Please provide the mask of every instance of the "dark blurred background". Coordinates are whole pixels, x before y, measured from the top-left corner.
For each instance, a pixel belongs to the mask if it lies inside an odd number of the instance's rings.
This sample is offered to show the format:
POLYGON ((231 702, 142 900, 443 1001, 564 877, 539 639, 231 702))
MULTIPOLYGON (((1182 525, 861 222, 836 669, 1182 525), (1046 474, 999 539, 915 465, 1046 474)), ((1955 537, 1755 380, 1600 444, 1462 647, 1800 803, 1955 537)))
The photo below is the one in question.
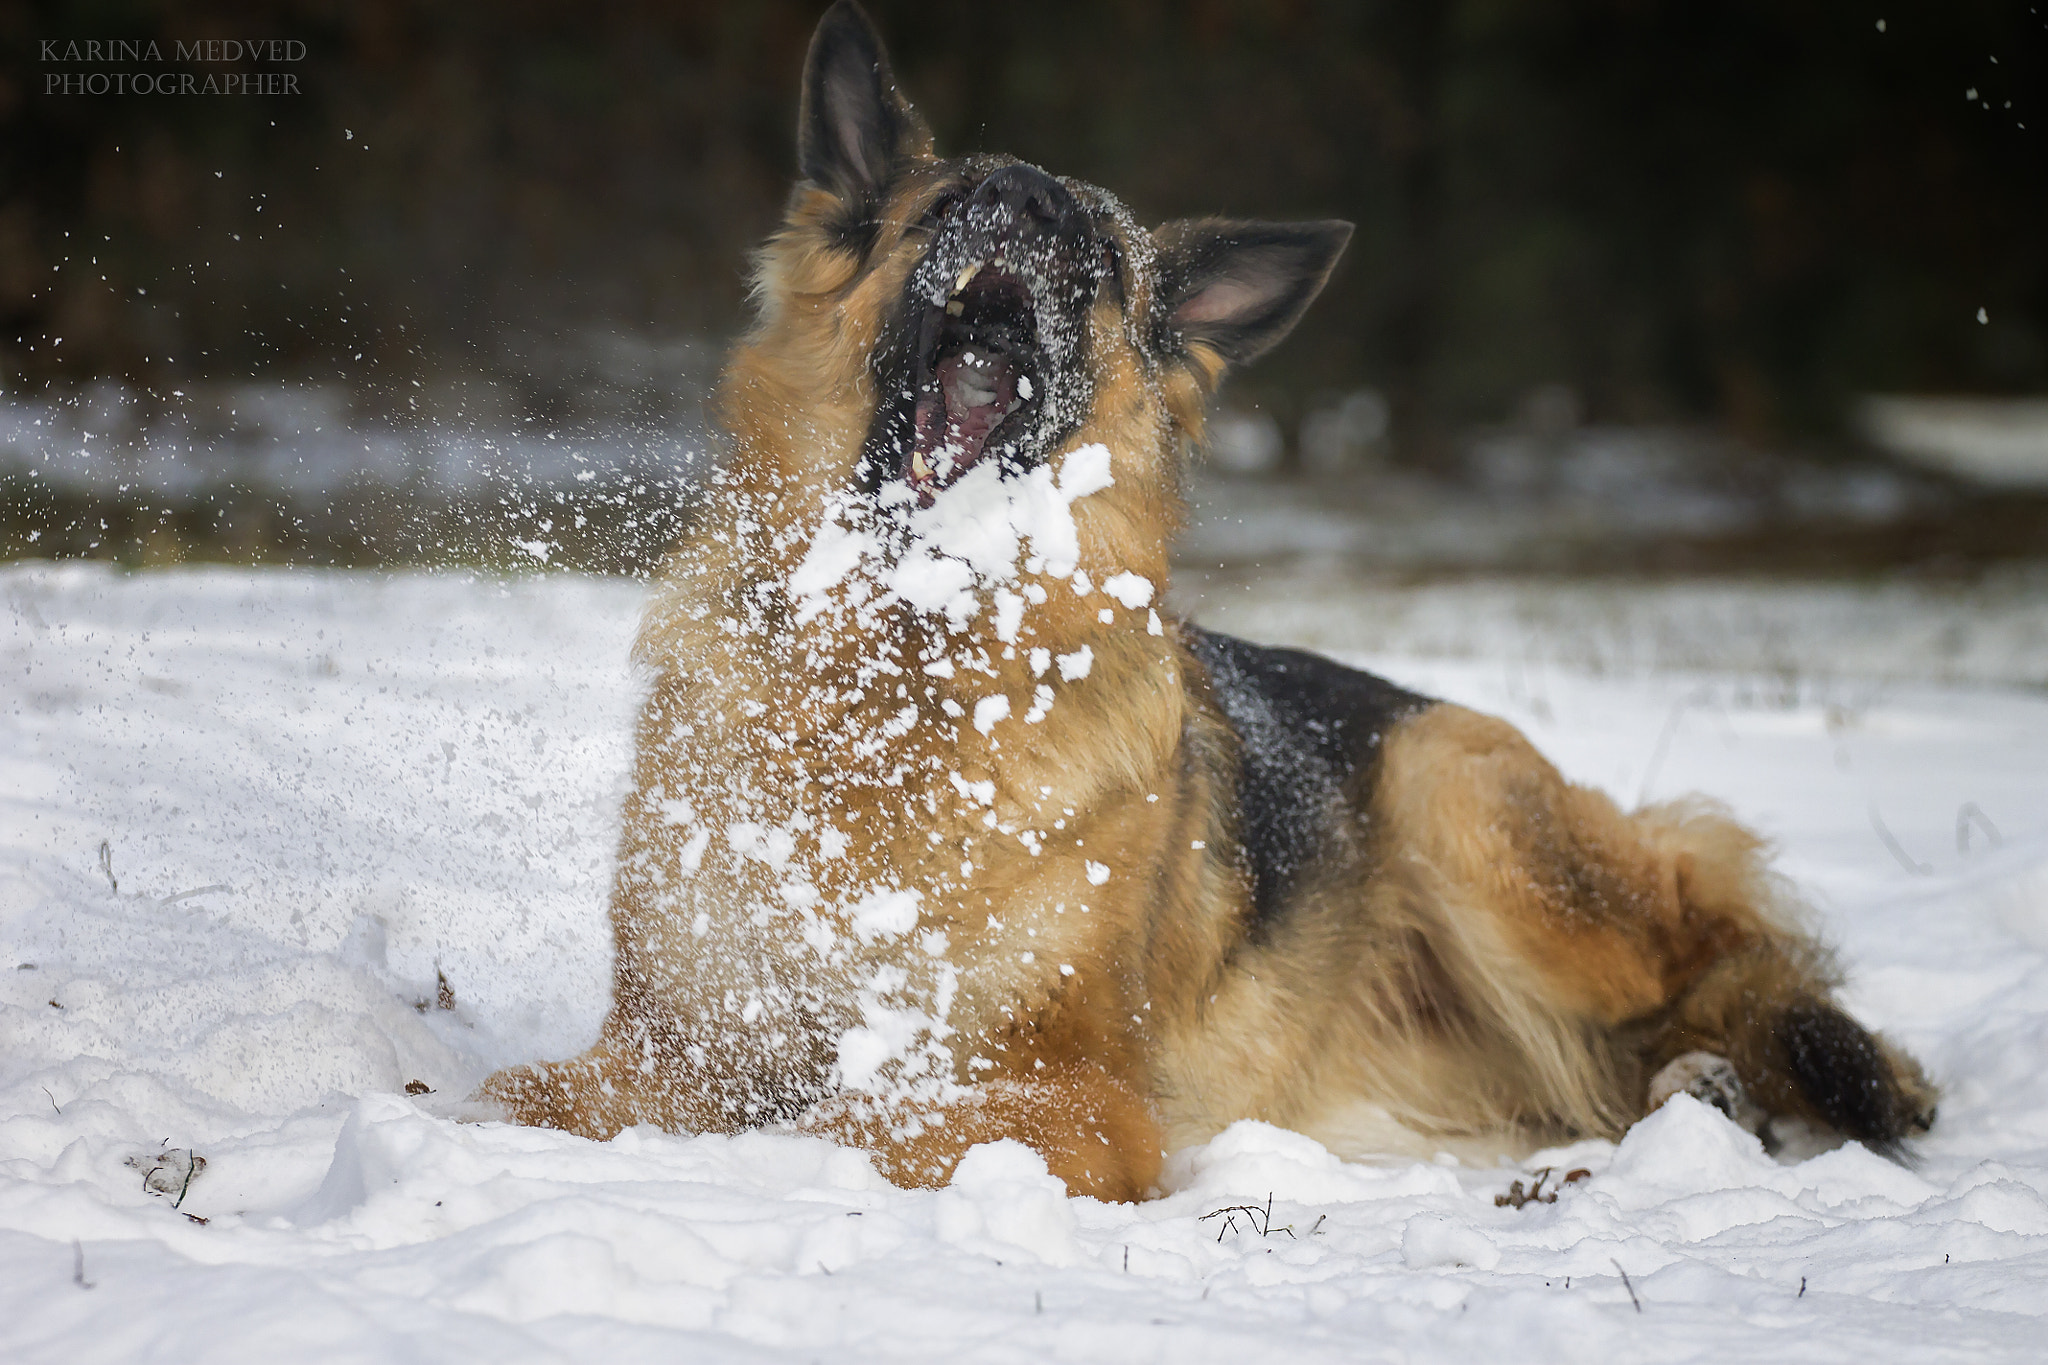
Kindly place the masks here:
MULTIPOLYGON (((948 151, 995 148, 1114 189, 1142 215, 1345 216, 1360 227, 1346 262, 1292 341, 1233 385, 1187 553, 1208 562, 1302 551, 1420 565, 1795 567, 1972 563, 2048 550, 2048 106, 2048 22, 2030 0, 1727 0, 1224 0, 969 4, 873 2, 902 79, 948 151)), ((358 563, 459 560, 637 569, 674 528, 675 493, 702 467, 701 397, 745 308, 745 254, 774 221, 789 181, 798 71, 820 3, 81 2, 0 6, 0 554, 358 563), (64 93, 63 79, 133 72, 293 74, 297 93, 273 96, 64 93), (177 42, 254 38, 303 42, 299 60, 178 61, 177 42), (67 60, 92 40, 156 41, 161 60, 67 60)))

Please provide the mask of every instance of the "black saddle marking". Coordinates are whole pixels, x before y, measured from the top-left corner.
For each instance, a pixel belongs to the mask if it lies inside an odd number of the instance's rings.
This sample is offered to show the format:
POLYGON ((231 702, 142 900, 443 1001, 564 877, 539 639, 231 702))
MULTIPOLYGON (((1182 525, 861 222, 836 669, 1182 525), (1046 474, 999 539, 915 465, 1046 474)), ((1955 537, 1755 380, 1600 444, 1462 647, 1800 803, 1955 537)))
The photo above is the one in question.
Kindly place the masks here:
POLYGON ((1377 764, 1384 735, 1395 723, 1436 703, 1376 676, 1304 651, 1264 647, 1189 625, 1183 635, 1194 658, 1206 669, 1217 703, 1240 740, 1241 759, 1237 779, 1238 834, 1253 877, 1255 933, 1270 928, 1302 874, 1323 853, 1333 818, 1363 821, 1365 812, 1352 806, 1347 794, 1371 788, 1355 780, 1377 764))

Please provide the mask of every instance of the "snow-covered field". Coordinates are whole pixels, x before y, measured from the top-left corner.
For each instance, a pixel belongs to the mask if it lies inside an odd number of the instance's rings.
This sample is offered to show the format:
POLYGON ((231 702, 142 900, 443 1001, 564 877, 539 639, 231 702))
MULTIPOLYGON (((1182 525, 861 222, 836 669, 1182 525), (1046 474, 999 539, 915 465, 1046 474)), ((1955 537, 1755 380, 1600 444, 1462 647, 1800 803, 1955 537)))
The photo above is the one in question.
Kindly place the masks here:
POLYGON ((606 1007, 604 892, 636 688, 625 654, 642 589, 630 582, 203 570, 127 576, 95 566, 0 568, 0 1359, 38 1360, 1393 1360, 2039 1361, 2048 1333, 2048 675, 2041 658, 2048 594, 2029 589, 1987 605, 1932 588, 1453 586, 1372 592, 1299 580, 1205 604, 1210 620, 1245 634, 1372 650, 1357 662, 1517 721, 1570 773, 1633 800, 1704 788, 1774 836, 1845 954, 1854 1008, 1918 1052, 1948 1088, 1939 1123, 1910 1171, 1851 1147, 1783 1166, 1715 1113, 1681 1097, 1614 1146, 1588 1142, 1510 1171, 1437 1163, 1342 1163, 1302 1137, 1248 1123, 1172 1160, 1165 1197, 1138 1207, 1069 1200, 1022 1147, 981 1148, 947 1190, 905 1194, 878 1180, 862 1155, 809 1139, 627 1133, 609 1144, 432 1116, 497 1063, 578 1048, 606 1007), (1494 1198, 1539 1165, 1591 1170, 1551 1202, 1500 1208, 1494 1198), (1349 634, 1349 602, 1378 602, 1370 631, 1349 634))

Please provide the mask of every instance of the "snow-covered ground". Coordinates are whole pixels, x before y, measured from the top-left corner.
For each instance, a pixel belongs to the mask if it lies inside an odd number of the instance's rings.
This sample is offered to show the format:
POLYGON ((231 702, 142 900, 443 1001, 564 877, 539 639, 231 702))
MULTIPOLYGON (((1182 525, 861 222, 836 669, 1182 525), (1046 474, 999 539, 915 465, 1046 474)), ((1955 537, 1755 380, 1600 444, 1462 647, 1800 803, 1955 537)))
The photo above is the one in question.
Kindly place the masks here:
POLYGON ((1851 1004, 1919 1053, 1948 1088, 1940 1121, 1911 1171, 1851 1147, 1783 1166, 1712 1111, 1681 1097, 1614 1146, 1588 1142, 1509 1171, 1438 1163, 1341 1163, 1303 1137, 1248 1123, 1172 1160, 1165 1197, 1138 1207, 1069 1200, 1023 1148, 981 1148, 946 1191, 901 1193, 876 1178, 862 1155, 809 1139, 627 1133, 609 1144, 431 1116, 499 1062, 576 1049, 606 1007, 604 892, 636 688, 625 654, 642 589, 616 580, 194 570, 128 576, 93 566, 0 568, 0 1359, 39 1360, 1050 1360, 2040 1360, 2048 1323, 2048 593, 2028 582, 1981 599, 1938 588, 1445 585, 1396 591, 1288 578, 1255 590, 1194 583, 1188 599, 1227 629, 1336 647, 1407 684, 1508 715, 1571 773, 1631 801, 1700 788, 1776 837, 1852 972, 1851 1004), (1494 1197, 1541 1165, 1592 1171, 1549 1203, 1497 1207, 1494 1197))

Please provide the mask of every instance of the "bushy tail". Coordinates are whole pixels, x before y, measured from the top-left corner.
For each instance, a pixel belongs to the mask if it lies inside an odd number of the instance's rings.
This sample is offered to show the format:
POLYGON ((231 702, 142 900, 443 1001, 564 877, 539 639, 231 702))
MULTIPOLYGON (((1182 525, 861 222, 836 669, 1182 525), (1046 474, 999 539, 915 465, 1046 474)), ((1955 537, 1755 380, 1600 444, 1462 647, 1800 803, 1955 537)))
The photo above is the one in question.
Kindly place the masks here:
POLYGON ((1906 1140, 1927 1131, 1935 1120, 1937 1095, 1914 1060, 1863 1027, 1829 1000, 1804 1000, 1781 1010, 1773 1032, 1788 1071, 1802 1098, 1823 1121, 1843 1135, 1896 1158, 1906 1140))
POLYGON ((1821 1125, 1897 1160, 1907 1140, 1928 1130, 1935 1117, 1937 1094, 1914 1059, 1847 1015, 1832 999, 1833 975, 1815 944, 1787 935, 1723 959, 1688 988, 1656 1024, 1642 1051, 1648 1105, 1659 1103, 1674 1089, 1689 1089, 1772 1140, 1770 1120, 1790 1117, 1821 1125), (1695 1059, 1702 1056, 1725 1058, 1733 1074, 1726 1081, 1709 1078, 1695 1059))
POLYGON ((1673 1083, 1665 1068, 1695 1051, 1727 1059, 1742 1094, 1721 1107, 1741 1110, 1769 1142, 1769 1120, 1785 1116, 1818 1124, 1896 1158, 1907 1140, 1927 1130, 1935 1117, 1937 1093, 1913 1058, 1858 1023, 1834 1002, 1839 976, 1829 953, 1800 925, 1805 916, 1791 889, 1767 870, 1764 843, 1710 804, 1690 801, 1643 812, 1645 823, 1676 859, 1680 892, 1688 915, 1709 926, 1704 935, 1730 945, 1648 1024, 1640 1052, 1649 1103, 1662 1101, 1673 1083))

